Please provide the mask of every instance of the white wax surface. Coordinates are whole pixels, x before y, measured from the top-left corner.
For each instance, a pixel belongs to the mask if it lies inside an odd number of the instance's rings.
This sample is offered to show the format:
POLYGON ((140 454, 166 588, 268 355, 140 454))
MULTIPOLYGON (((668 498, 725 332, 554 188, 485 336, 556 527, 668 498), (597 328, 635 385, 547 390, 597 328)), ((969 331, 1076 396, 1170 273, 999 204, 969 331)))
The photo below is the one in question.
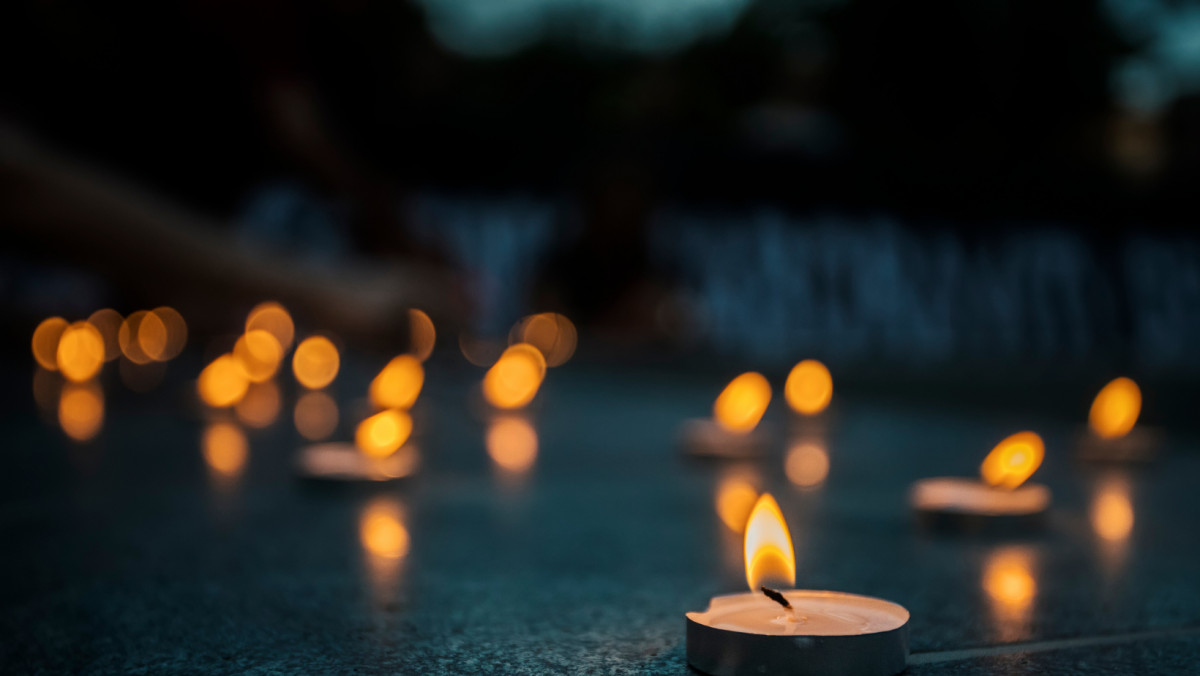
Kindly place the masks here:
POLYGON ((903 626, 909 620, 909 612, 902 606, 876 598, 836 592, 804 590, 788 590, 782 592, 794 609, 791 613, 759 592, 714 597, 707 612, 686 614, 689 619, 713 628, 746 633, 771 635, 848 636, 889 631, 903 626))
POLYGON ((976 479, 941 477, 921 480, 912 485, 911 499, 914 508, 927 511, 940 511, 993 516, 1019 516, 1039 513, 1048 508, 1051 501, 1051 494, 1046 485, 1027 483, 1011 491, 989 486, 976 479))
POLYGON ((420 461, 417 451, 411 444, 405 445, 389 456, 377 459, 366 456, 354 444, 336 442, 312 445, 302 449, 297 461, 300 472, 308 477, 338 480, 385 480, 398 478, 412 474, 420 461))

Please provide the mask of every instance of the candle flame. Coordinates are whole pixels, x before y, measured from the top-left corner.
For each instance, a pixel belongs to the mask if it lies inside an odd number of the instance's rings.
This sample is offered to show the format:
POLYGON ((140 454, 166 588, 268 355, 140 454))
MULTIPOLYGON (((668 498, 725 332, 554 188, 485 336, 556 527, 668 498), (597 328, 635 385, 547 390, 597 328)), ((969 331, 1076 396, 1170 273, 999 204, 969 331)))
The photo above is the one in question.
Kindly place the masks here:
POLYGON ((294 338, 294 323, 288 311, 280 304, 268 301, 260 304, 251 310, 246 321, 245 329, 247 333, 254 330, 265 330, 274 336, 284 352, 290 349, 294 338))
POLYGON ((41 322, 35 330, 32 340, 32 351, 35 358, 42 367, 50 371, 58 371, 57 358, 57 352, 60 338, 69 325, 62 317, 51 317, 41 322))
POLYGON ((240 336, 234 345, 233 354, 246 377, 251 383, 263 383, 273 378, 284 356, 283 348, 273 334, 263 329, 253 329, 240 336))
POLYGON ((356 444, 363 453, 373 458, 382 458, 391 455, 407 441, 412 431, 413 425, 412 419, 407 412, 396 410, 387 410, 367 418, 361 422, 356 431, 356 444))
POLYGON ((767 492, 759 497, 752 510, 746 524, 744 548, 747 581, 752 591, 757 591, 761 585, 769 581, 782 586, 793 587, 795 583, 795 560, 792 540, 785 520, 775 499, 767 492))
POLYGON ((306 339, 297 346, 293 359, 293 371, 296 378, 304 387, 313 390, 321 389, 330 384, 337 376, 340 366, 340 358, 337 348, 328 338, 321 336, 314 336, 306 339))
POLYGON ((833 383, 831 375, 827 367, 819 361, 810 359, 799 362, 791 371, 785 384, 785 398, 793 410, 804 415, 814 415, 824 410, 830 403, 833 392, 833 383))
POLYGON ((561 314, 546 312, 525 317, 511 329, 509 339, 510 343, 528 343, 537 348, 543 355, 548 366, 553 367, 561 365, 570 359, 576 349, 577 341, 577 332, 572 322, 561 314))
POLYGON ((545 375, 546 362, 541 352, 534 346, 522 342, 505 349, 499 360, 488 371, 483 382, 483 392, 487 401, 497 408, 508 409, 521 408, 530 402, 536 394, 545 375))
POLYGON ((56 359, 58 369, 67 380, 78 383, 85 382, 97 374, 105 361, 105 347, 102 335, 95 327, 84 321, 80 321, 70 325, 64 329, 57 344, 56 359))
POLYGON ((410 309, 408 313, 410 322, 410 352, 418 361, 423 362, 431 355, 436 343, 436 330, 432 321, 426 313, 418 309, 410 309))
POLYGON ((1044 444, 1040 436, 1033 432, 1026 431, 1015 434, 1001 441, 988 455, 981 466, 981 476, 986 483, 995 487, 1011 490, 1016 488, 1026 481, 1039 467, 1044 457, 1044 444))
POLYGON ((217 358, 202 371, 197 382, 198 393, 206 405, 216 408, 224 408, 235 405, 247 394, 249 383, 240 365, 233 355, 227 353, 217 358))
POLYGON ((1129 433, 1134 426, 1140 413, 1142 398, 1140 390, 1134 381, 1125 377, 1119 377, 1107 384, 1097 395, 1090 410, 1089 419, 1090 428, 1099 436, 1108 439, 1119 438, 1129 433))
POLYGON ((765 412, 772 396, 770 385, 764 376, 755 372, 749 372, 736 377, 721 393, 714 404, 714 419, 726 430, 740 434, 746 434, 755 428, 765 412))
POLYGON ((420 360, 415 356, 406 353, 391 360, 370 384, 369 395, 373 404, 380 408, 410 409, 418 397, 424 383, 424 371, 420 360))

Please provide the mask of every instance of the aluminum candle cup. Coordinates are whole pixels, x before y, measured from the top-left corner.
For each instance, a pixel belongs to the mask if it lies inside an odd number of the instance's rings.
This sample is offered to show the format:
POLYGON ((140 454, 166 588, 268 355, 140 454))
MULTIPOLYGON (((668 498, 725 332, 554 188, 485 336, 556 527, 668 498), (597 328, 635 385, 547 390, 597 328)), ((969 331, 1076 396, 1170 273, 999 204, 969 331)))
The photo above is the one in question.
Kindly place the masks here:
POLYGON ((747 593, 713 597, 707 611, 687 613, 687 660, 691 666, 712 676, 760 676, 764 674, 785 674, 791 676, 891 676, 905 670, 908 652, 909 612, 902 606, 877 598, 830 591, 790 590, 781 592, 792 607, 790 611, 761 593, 747 593))
POLYGON ((949 477, 923 479, 913 484, 910 502, 923 525, 978 529, 983 527, 1012 525, 1021 526, 1036 526, 1042 523, 1051 503, 1051 492, 1044 484, 1026 483, 1012 490, 992 487, 976 479, 949 477))
POLYGON ((767 445, 767 435, 757 428, 745 433, 737 433, 729 431, 713 420, 705 418, 697 418, 685 421, 680 430, 680 443, 685 454, 696 457, 723 459, 748 459, 761 457, 765 452, 767 445))
POLYGON ((402 478, 415 473, 419 465, 419 452, 412 443, 406 444, 393 453, 383 458, 373 458, 365 455, 352 443, 321 443, 302 448, 296 460, 296 471, 302 478, 333 481, 385 481, 402 478))

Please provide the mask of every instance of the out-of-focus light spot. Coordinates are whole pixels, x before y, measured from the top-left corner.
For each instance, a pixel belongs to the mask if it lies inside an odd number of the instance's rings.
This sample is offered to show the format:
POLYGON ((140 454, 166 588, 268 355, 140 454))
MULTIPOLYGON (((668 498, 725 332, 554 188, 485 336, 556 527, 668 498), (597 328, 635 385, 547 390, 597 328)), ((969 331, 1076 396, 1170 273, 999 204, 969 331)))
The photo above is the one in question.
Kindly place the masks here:
POLYGON ((795 586, 795 555, 788 527, 776 500, 768 493, 763 493, 756 502, 745 525, 744 554, 746 566, 747 581, 752 591, 758 591, 762 583, 769 581, 791 588, 795 586))
POLYGON ((529 403, 537 393, 545 374, 546 364, 542 353, 533 346, 521 343, 508 348, 486 374, 483 383, 483 393, 486 400, 495 407, 505 409, 514 409, 522 407, 529 403))
POLYGON ((411 309, 408 311, 410 324, 410 353, 419 361, 423 362, 431 355, 436 343, 436 330, 432 321, 426 313, 418 309, 411 309))
POLYGON ((118 370, 123 383, 132 391, 143 393, 151 391, 161 383, 165 375, 167 367, 166 363, 153 361, 143 364, 137 364, 127 358, 122 357, 119 362, 118 370))
POLYGON ((136 337, 138 345, 143 353, 153 361, 167 361, 164 357, 168 344, 168 330, 161 318, 153 311, 142 314, 136 337))
POLYGON ((736 377, 721 393, 714 404, 714 419, 726 430, 736 433, 747 433, 754 429, 764 414, 772 396, 770 384, 760 373, 750 372, 736 377))
POLYGON ((1094 530, 1099 537, 1110 542, 1124 541, 1131 533, 1134 523, 1134 515, 1128 482, 1114 480, 1102 484, 1091 505, 1091 522, 1094 530))
POLYGON ((32 352, 39 365, 48 370, 53 371, 57 370, 57 352, 60 338, 69 325, 62 317, 51 317, 41 322, 35 330, 32 340, 32 352))
POLYGON ((745 529, 747 520, 759 496, 758 492, 752 484, 740 477, 734 476, 723 479, 718 486, 715 505, 717 513, 723 523, 731 530, 737 533, 743 533, 745 529))
POLYGON ((1044 455, 1044 443, 1037 433, 1027 431, 1015 434, 1001 441, 988 455, 981 466, 981 476, 988 485, 1011 490, 1016 488, 1026 481, 1041 465, 1044 455))
POLYGON ((522 473, 530 469, 536 459, 538 451, 538 439, 536 431, 530 423, 521 417, 503 416, 492 421, 489 425, 486 436, 486 445, 489 456, 503 470, 515 473, 522 473))
POLYGON ((120 356, 121 352, 119 341, 119 333, 120 327, 124 320, 120 314, 113 309, 105 308, 95 312, 86 320, 95 327, 102 335, 105 346, 105 362, 110 361, 120 356))
POLYGON ((509 344, 522 343, 530 344, 543 353, 547 366, 554 367, 566 363, 574 353, 577 343, 577 332, 572 322, 563 315, 547 312, 526 317, 516 324, 510 332, 509 344))
POLYGON ((105 349, 103 338, 99 331, 88 322, 76 322, 65 329, 59 340, 57 350, 57 363, 59 371, 70 381, 81 382, 88 380, 97 374, 104 363, 105 349))
POLYGON ((503 352, 503 345, 499 342, 475 337, 462 332, 459 336, 460 350, 465 358, 474 365, 482 367, 489 367, 495 364, 503 352))
POLYGON ((39 408, 47 412, 52 412, 57 409, 63 387, 63 379, 59 373, 39 367, 35 372, 33 379, 33 393, 35 401, 39 408))
POLYGON ((237 360, 229 353, 217 358, 202 371, 197 382, 198 391, 202 400, 211 407, 222 408, 233 406, 244 397, 250 384, 237 360))
POLYGON ((339 419, 339 413, 337 404, 328 394, 318 391, 306 393, 299 398, 294 410, 294 423, 297 430, 304 438, 313 441, 317 441, 327 438, 335 432, 339 419))
POLYGON ((833 382, 830 372, 824 364, 816 360, 805 360, 798 363, 791 371, 785 384, 785 398, 793 410, 804 415, 814 415, 826 409, 831 400, 833 392, 833 382))
POLYGON ((379 500, 370 504, 364 511, 360 520, 360 540, 365 551, 374 556, 392 559, 404 557, 409 551, 410 545, 409 533, 402 522, 398 508, 387 500, 379 500))
POLYGON ((300 384, 309 389, 322 389, 335 379, 338 373, 340 362, 338 350, 330 340, 322 336, 313 336, 302 341, 297 348, 293 360, 293 371, 300 384))
POLYGON ((102 427, 104 418, 104 402, 101 390, 95 383, 72 384, 65 385, 62 390, 58 408, 58 417, 61 427, 68 436, 77 441, 87 441, 95 437, 102 427))
POLYGON ((1129 433, 1135 425, 1140 413, 1142 398, 1140 390, 1136 383, 1129 378, 1119 377, 1106 385, 1097 395, 1090 410, 1089 423, 1093 431, 1100 437, 1109 439, 1122 437, 1129 433))
POLYGON ((244 467, 248 453, 248 442, 244 433, 235 424, 218 422, 208 425, 204 430, 202 440, 202 452, 207 465, 218 474, 228 477, 234 477, 240 474, 244 467))
POLYGON ((369 390, 370 399, 375 406, 386 409, 391 408, 410 409, 417 399, 424 383, 424 370, 418 358, 412 355, 405 354, 392 359, 371 383, 369 390))
POLYGON ((785 463, 785 472, 791 482, 799 487, 808 487, 817 486, 825 480, 829 470, 829 459, 828 454, 824 448, 818 444, 810 442, 801 442, 792 446, 787 455, 785 463))
POLYGON ((274 376, 284 356, 283 349, 275 337, 266 330, 256 329, 248 332, 239 337, 234 346, 233 355, 249 381, 256 383, 266 382, 274 376))
POLYGON ((282 305, 274 302, 264 302, 252 309, 247 318, 245 330, 249 332, 255 330, 266 330, 274 336, 285 354, 291 348, 294 338, 294 324, 290 315, 282 305))
POLYGON ((380 458, 387 457, 401 447, 410 436, 413 425, 411 417, 405 411, 387 410, 367 418, 360 423, 357 429, 355 438, 356 444, 363 453, 371 457, 380 458))
POLYGON ((254 383, 250 385, 245 395, 235 406, 235 414, 242 423, 253 428, 264 428, 272 424, 278 416, 281 406, 281 399, 278 387, 274 381, 267 381, 262 383, 254 383))
POLYGON ((149 313, 139 310, 126 317, 118 331, 118 340, 120 348, 125 357, 136 364, 144 364, 154 361, 152 357, 145 353, 141 344, 141 325, 149 313))
MULTIPOLYGON (((150 314, 156 317, 163 326, 165 331, 165 338, 162 349, 154 353, 143 344, 143 350, 158 361, 168 361, 179 355, 187 344, 188 331, 186 323, 182 316, 173 308, 164 306, 155 309, 150 314)), ((139 341, 143 341, 141 328, 139 330, 139 341)))
POLYGON ((984 572, 982 584, 984 590, 996 605, 1001 617, 1009 618, 1022 615, 1031 605, 1037 592, 1037 584, 1032 573, 1032 555, 1023 548, 1006 548, 996 552, 988 560, 984 572))

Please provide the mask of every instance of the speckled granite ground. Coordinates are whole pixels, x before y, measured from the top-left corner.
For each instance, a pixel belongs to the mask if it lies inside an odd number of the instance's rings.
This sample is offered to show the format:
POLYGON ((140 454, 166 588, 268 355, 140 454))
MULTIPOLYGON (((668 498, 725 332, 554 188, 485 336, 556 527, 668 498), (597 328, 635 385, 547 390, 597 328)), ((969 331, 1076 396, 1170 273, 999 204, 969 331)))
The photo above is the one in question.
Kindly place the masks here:
MULTIPOLYGON (((535 415, 541 447, 535 468, 519 480, 494 470, 483 448, 484 423, 472 414, 465 373, 440 375, 434 363, 419 412, 423 466, 418 476, 388 485, 334 486, 300 482, 290 472, 291 457, 300 442, 286 415, 270 429, 252 433, 249 465, 236 483, 214 482, 199 453, 200 419, 183 414, 178 382, 151 399, 113 393, 103 436, 87 446, 74 446, 19 401, 2 414, 4 471, 0 475, 0 673, 166 674, 170 673, 686 674, 683 613, 744 585, 739 539, 724 527, 713 509, 716 486, 728 467, 684 461, 673 443, 680 420, 707 412, 713 384, 574 364, 552 372, 535 415), (411 536, 409 556, 391 564, 363 552, 357 527, 362 510, 379 500, 398 505, 411 536)), ((1051 418, 947 411, 841 398, 824 438, 832 464, 824 487, 805 491, 787 484, 780 459, 786 420, 771 419, 780 453, 747 469, 777 496, 793 530, 801 585, 887 597, 911 609, 914 654, 1200 626, 1199 453, 1187 438, 1172 437, 1163 458, 1139 469, 1101 469, 1071 460, 1075 423, 1051 418), (1002 537, 959 537, 919 532, 904 505, 909 482, 933 474, 971 475, 990 444, 1023 427, 1043 432, 1049 455, 1038 477, 1056 492, 1052 518, 1042 533, 1002 537), (1128 485, 1136 520, 1129 538, 1108 543, 1095 534, 1089 514, 1101 485, 1128 485), (985 589, 986 572, 999 561, 1016 561, 1035 584, 1027 603, 996 600, 985 589)), ((1200 635, 1184 634, 1079 648, 972 657, 910 665, 909 674, 1190 674, 1200 669, 1200 635)), ((365 375, 350 367, 338 386, 346 402, 365 390, 365 375)), ((28 392, 27 373, 3 386, 28 392)))

